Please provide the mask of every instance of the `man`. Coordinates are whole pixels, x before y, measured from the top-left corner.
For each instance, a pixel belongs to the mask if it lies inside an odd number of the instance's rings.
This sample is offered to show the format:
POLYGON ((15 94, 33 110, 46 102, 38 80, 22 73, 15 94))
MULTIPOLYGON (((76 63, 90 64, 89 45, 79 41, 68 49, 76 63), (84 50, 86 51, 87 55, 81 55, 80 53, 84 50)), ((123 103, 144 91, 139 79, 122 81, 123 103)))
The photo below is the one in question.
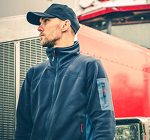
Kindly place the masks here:
POLYGON ((78 41, 74 42, 75 35, 80 27, 76 16, 72 9, 65 5, 53 4, 43 13, 35 12, 28 12, 27 17, 28 22, 35 25, 39 25, 38 30, 40 32, 41 40, 41 44, 43 47, 47 47, 46 52, 49 60, 34 66, 28 71, 20 93, 17 111, 17 124, 15 136, 15 140, 88 140, 113 140, 115 133, 115 120, 110 88, 107 77, 100 60, 93 57, 80 54, 78 41))

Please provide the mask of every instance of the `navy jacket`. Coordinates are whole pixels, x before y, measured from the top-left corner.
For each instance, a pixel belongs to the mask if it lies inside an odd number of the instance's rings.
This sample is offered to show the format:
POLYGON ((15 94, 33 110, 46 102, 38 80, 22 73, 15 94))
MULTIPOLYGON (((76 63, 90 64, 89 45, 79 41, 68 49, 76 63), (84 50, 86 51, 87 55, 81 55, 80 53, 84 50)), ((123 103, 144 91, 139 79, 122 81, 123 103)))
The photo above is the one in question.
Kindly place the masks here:
POLYGON ((28 71, 20 93, 17 110, 17 125, 15 135, 15 140, 113 140, 115 133, 115 122, 114 113, 111 94, 109 83, 105 72, 100 60, 90 56, 80 54, 78 42, 75 42, 73 46, 62 48, 47 48, 46 52, 49 59, 42 63, 34 66, 28 71))

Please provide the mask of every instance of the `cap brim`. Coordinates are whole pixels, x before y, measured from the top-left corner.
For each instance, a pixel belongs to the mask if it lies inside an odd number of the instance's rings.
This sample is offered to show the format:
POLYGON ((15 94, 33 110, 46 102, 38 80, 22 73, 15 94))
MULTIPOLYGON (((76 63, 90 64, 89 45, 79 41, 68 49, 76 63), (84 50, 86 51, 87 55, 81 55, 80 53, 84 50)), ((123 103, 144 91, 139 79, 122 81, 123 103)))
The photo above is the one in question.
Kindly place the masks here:
POLYGON ((54 18, 54 16, 46 13, 36 12, 28 12, 26 17, 28 22, 35 25, 40 25, 40 19, 41 17, 45 17, 46 19, 46 17, 49 18, 54 18))

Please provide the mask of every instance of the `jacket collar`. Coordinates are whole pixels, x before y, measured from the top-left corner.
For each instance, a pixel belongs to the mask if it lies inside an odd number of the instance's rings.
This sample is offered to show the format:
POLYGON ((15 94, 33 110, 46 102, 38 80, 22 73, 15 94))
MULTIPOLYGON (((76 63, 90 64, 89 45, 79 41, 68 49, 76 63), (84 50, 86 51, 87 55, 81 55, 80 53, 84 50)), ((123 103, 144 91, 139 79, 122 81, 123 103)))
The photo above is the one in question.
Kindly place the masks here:
POLYGON ((49 59, 49 66, 54 68, 56 67, 56 63, 58 63, 58 67, 61 68, 65 66, 66 68, 69 65, 72 60, 73 59, 78 55, 80 54, 80 47, 78 42, 76 41, 75 40, 74 45, 67 47, 61 47, 51 48, 47 48, 46 51, 47 56, 49 59))

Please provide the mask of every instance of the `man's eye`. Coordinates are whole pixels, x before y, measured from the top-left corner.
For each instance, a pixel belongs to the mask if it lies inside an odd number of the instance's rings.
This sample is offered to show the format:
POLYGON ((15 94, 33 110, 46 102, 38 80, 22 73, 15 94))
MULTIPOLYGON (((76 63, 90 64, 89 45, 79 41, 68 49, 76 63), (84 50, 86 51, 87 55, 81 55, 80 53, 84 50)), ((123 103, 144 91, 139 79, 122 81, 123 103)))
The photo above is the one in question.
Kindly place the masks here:
POLYGON ((44 19, 44 23, 45 22, 49 21, 49 19, 44 19))

